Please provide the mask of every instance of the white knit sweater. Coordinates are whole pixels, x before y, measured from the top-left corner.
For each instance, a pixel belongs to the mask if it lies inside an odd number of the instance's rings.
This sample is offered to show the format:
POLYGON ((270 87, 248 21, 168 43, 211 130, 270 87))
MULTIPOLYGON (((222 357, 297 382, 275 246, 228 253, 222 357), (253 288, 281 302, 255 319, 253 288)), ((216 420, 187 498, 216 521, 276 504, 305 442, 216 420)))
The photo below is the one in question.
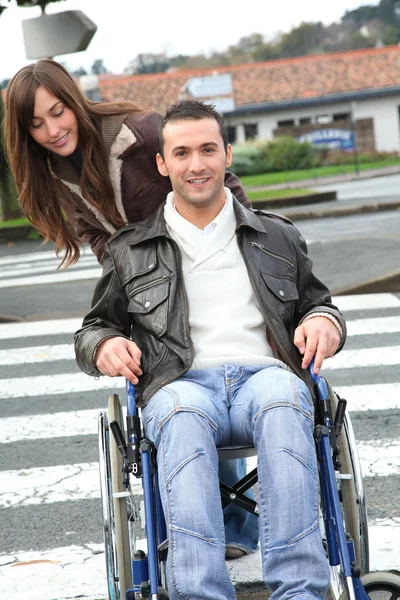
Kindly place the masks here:
POLYGON ((227 364, 243 366, 275 365, 287 368, 285 364, 273 357, 273 352, 266 338, 266 325, 251 285, 245 264, 238 247, 235 231, 236 222, 231 191, 225 187, 226 203, 214 221, 202 231, 185 219, 176 211, 172 192, 168 195, 164 211, 168 231, 181 250, 184 281, 189 303, 189 320, 195 352, 194 362, 192 368, 196 369, 217 367, 227 364))

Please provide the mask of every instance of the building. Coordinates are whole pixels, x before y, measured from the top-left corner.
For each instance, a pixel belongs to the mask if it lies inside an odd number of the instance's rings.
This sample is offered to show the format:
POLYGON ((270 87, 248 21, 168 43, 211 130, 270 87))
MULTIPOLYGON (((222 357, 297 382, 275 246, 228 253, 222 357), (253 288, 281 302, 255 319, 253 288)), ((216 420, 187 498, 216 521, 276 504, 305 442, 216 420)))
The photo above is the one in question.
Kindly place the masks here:
POLYGON ((324 130, 324 134, 315 134, 311 137, 318 143, 318 137, 333 140, 345 136, 342 132, 349 132, 356 128, 359 151, 400 152, 400 46, 385 47, 319 55, 314 55, 209 69, 131 76, 99 76, 99 93, 103 100, 128 99, 145 108, 164 112, 167 107, 179 99, 192 97, 193 82, 198 83, 200 79, 209 83, 212 91, 212 78, 231 77, 231 92, 215 96, 195 96, 207 101, 214 100, 220 105, 232 142, 242 142, 252 138, 269 139, 285 133, 299 137, 312 133, 316 130, 324 130))

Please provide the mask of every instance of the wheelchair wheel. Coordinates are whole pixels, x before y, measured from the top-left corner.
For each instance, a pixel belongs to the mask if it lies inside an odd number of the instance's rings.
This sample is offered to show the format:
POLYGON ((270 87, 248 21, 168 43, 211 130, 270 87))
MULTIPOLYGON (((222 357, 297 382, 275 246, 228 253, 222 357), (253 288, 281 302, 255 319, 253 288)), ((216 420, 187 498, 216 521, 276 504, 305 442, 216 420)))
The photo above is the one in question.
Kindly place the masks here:
POLYGON ((109 396, 108 407, 108 416, 104 413, 99 413, 99 458, 100 478, 106 563, 109 600, 125 600, 126 589, 132 588, 132 573, 128 523, 127 500, 126 496, 115 497, 116 494, 127 492, 123 481, 122 458, 109 427, 109 422, 116 420, 124 432, 123 416, 119 398, 116 394, 109 396))
MULTIPOLYGON (((378 572, 372 572, 362 576, 361 581, 367 594, 371 600, 400 600, 400 576, 389 572, 378 572)), ((347 600, 348 596, 347 591, 341 595, 340 600, 347 600)))
MULTIPOLYGON (((350 535, 354 542, 355 553, 361 570, 361 574, 365 574, 369 572, 369 552, 368 529, 367 514, 362 479, 361 468, 354 434, 349 414, 346 412, 342 429, 337 442, 341 452, 339 458, 341 464, 340 473, 350 475, 351 479, 340 479, 340 491, 345 529, 350 535)), ((333 413, 335 413, 337 405, 337 396, 327 381, 329 393, 331 398, 333 413)))

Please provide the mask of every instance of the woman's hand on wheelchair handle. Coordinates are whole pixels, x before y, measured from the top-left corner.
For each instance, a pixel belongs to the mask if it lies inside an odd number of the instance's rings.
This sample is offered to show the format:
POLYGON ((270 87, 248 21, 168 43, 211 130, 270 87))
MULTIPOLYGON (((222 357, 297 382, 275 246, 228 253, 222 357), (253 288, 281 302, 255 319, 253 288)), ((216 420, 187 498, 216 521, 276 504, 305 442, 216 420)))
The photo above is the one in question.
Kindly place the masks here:
POLYGON ((105 375, 112 377, 123 376, 134 384, 138 384, 138 378, 142 373, 140 366, 141 352, 137 345, 129 339, 122 337, 112 337, 104 340, 99 346, 96 352, 95 361, 98 370, 105 375))
POLYGON ((340 334, 337 327, 328 318, 322 317, 313 317, 304 322, 296 328, 294 336, 294 343, 303 357, 302 364, 302 368, 306 369, 315 355, 314 372, 318 375, 325 358, 333 356, 337 349, 340 342, 340 334))

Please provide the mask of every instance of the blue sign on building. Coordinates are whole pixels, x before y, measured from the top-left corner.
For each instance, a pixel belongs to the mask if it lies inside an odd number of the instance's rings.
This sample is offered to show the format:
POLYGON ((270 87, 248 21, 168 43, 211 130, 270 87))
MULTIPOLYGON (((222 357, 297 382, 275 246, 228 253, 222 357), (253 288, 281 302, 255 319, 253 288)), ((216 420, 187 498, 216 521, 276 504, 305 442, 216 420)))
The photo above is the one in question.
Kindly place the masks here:
POLYGON ((331 149, 346 150, 354 150, 354 133, 350 130, 331 128, 327 128, 325 129, 320 129, 303 135, 296 139, 300 142, 306 141, 317 146, 331 149))

